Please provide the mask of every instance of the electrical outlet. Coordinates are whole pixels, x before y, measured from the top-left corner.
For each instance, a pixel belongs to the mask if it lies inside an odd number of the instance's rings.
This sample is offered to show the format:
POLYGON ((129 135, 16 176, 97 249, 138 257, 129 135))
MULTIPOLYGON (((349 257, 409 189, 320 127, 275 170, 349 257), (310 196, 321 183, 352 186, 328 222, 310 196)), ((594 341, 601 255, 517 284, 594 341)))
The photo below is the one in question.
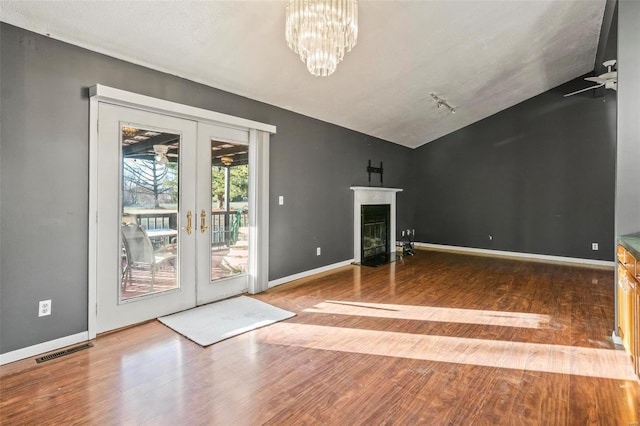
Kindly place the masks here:
POLYGON ((491 235, 488 236, 489 240, 493 240, 493 236, 491 235))
POLYGON ((278 199, 279 205, 284 205, 284 196, 280 195, 278 199))
POLYGON ((592 250, 595 251, 599 250, 599 244, 597 242, 593 242, 595 243, 592 243, 592 250))
POLYGON ((319 256, 321 255, 321 247, 317 247, 316 253, 318 257, 319 256))
POLYGON ((39 302, 38 316, 40 317, 45 316, 51 315, 51 300, 44 300, 39 302))

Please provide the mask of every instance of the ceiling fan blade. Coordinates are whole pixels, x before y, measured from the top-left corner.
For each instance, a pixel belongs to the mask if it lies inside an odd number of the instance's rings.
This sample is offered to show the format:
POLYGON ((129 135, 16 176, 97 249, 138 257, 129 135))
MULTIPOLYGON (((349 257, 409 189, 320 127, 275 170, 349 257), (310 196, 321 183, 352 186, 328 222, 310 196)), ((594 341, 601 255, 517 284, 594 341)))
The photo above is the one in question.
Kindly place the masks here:
POLYGON ((608 79, 600 77, 588 77, 583 80, 593 82, 600 84, 603 84, 607 82, 608 80, 608 79))
POLYGON ((583 89, 573 92, 566 94, 562 97, 566 97, 581 93, 586 91, 598 88, 604 86, 604 83, 601 84, 583 89))
POLYGON ((616 79, 617 77, 617 71, 612 71, 600 75, 597 77, 604 79, 616 79))

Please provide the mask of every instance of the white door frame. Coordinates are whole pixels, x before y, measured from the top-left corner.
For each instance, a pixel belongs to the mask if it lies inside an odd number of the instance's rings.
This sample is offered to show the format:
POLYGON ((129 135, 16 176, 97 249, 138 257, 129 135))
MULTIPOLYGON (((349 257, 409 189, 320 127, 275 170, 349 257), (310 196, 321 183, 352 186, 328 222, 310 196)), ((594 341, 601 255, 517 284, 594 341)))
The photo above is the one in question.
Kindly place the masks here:
POLYGON ((255 294, 268 289, 269 188, 269 134, 276 134, 276 127, 266 124, 160 99, 134 93, 101 85, 96 85, 90 88, 89 182, 89 225, 88 288, 88 338, 92 339, 96 337, 97 317, 97 249, 99 242, 97 238, 98 203, 97 183, 98 179, 98 106, 100 102, 118 105, 192 120, 248 130, 250 140, 255 148, 250 153, 253 158, 255 166, 250 169, 250 206, 255 214, 249 214, 250 237, 249 292, 255 294))

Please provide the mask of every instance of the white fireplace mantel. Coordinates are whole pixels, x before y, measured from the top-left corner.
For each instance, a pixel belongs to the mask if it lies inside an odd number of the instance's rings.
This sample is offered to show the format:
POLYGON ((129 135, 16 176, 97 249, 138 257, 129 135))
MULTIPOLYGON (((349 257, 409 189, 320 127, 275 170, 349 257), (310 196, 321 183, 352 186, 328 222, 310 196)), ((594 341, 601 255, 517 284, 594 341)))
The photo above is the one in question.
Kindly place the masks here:
POLYGON ((394 252, 396 241, 396 194, 404 189, 379 187, 369 187, 353 186, 349 188, 354 191, 354 263, 361 263, 361 205, 390 205, 390 250, 394 252))

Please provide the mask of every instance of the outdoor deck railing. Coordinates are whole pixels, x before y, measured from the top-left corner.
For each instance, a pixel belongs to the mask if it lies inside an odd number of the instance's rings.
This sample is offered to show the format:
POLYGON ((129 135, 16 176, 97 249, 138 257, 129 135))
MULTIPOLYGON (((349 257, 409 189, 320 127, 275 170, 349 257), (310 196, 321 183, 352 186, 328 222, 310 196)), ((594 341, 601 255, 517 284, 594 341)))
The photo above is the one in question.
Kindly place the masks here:
MULTIPOLYGON (((233 245, 238 240, 238 228, 248 226, 248 215, 246 211, 232 210, 227 211, 213 211, 211 214, 211 237, 212 246, 220 247, 233 245)), ((135 212, 135 221, 147 230, 177 229, 177 214, 175 211, 165 212, 159 212, 155 211, 151 213, 135 212)))
POLYGON ((244 211, 220 211, 212 212, 211 218, 212 246, 220 247, 233 245, 238 240, 238 231, 239 227, 246 227, 248 224, 248 214, 244 211))

